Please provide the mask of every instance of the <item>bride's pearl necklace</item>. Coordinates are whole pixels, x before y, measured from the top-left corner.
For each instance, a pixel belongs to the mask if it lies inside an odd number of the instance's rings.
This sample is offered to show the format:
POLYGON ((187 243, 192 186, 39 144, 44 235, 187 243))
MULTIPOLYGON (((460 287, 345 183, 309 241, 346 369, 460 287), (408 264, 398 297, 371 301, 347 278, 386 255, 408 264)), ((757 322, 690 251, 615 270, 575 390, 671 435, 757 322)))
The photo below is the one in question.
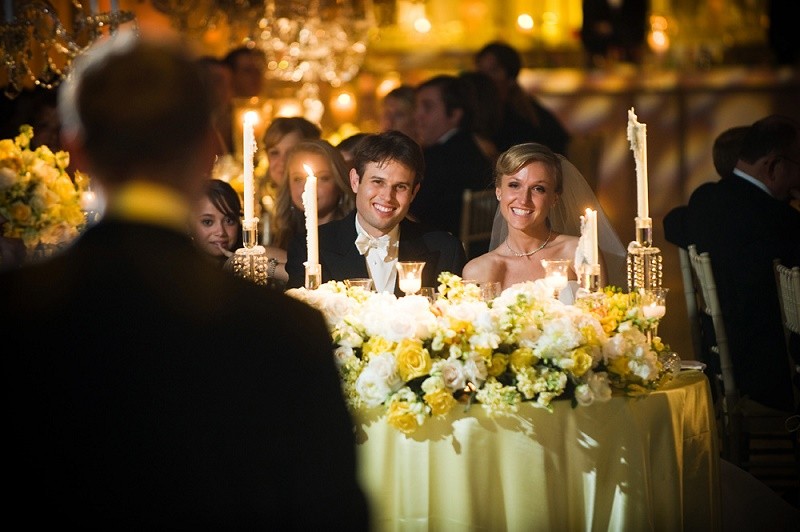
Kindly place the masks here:
POLYGON ((552 234, 552 229, 550 229, 548 235, 547 239, 545 241, 541 246, 534 250, 529 252, 524 252, 520 253, 511 248, 509 243, 507 238, 505 241, 506 245, 510 252, 517 257, 528 257, 533 255, 545 248, 549 242, 551 238, 552 234))

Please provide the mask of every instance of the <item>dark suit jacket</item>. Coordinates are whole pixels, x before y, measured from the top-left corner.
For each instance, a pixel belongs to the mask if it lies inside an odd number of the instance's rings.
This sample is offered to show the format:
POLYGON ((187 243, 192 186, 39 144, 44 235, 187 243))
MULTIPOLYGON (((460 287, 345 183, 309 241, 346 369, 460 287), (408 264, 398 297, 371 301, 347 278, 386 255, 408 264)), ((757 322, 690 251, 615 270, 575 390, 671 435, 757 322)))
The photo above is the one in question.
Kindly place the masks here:
POLYGON ((741 178, 735 176, 717 182, 701 185, 691 196, 685 216, 687 242, 696 244, 698 252, 709 251, 732 355, 737 383, 743 393, 772 407, 789 408, 793 405, 787 359, 772 259, 780 259, 786 266, 800 264, 800 213, 741 178))
POLYGON ((293 299, 231 276, 202 258, 187 237, 164 227, 107 220, 88 230, 67 253, 43 264, 0 275, 0 319, 4 332, 6 481, 13 494, 6 498, 6 514, 23 518, 30 526, 52 524, 108 529, 325 529, 338 522, 342 529, 367 529, 366 504, 357 482, 352 424, 343 401, 331 351, 331 340, 319 313, 293 299))
MULTIPOLYGON (((398 254, 399 261, 425 261, 426 265, 423 271, 422 286, 438 286, 437 279, 440 273, 445 271, 460 275, 466 260, 464 250, 460 241, 448 233, 441 231, 428 231, 419 224, 404 219, 400 224, 400 238, 398 254)), ((355 245, 357 235, 355 227, 355 210, 351 214, 340 220, 330 222, 319 227, 319 256, 322 269, 323 282, 334 280, 342 281, 349 278, 362 278, 369 277, 365 256, 360 255, 355 245)), ((286 268, 289 275, 289 288, 303 286, 305 274, 303 263, 307 260, 307 252, 305 234, 296 235, 289 248, 286 268)))
POLYGON ((418 221, 430 227, 447 231, 455 235, 459 234, 461 218, 463 192, 468 189, 473 190, 484 190, 492 184, 492 164, 483 154, 470 133, 460 130, 445 142, 424 148, 425 174, 419 190, 408 212, 418 221))

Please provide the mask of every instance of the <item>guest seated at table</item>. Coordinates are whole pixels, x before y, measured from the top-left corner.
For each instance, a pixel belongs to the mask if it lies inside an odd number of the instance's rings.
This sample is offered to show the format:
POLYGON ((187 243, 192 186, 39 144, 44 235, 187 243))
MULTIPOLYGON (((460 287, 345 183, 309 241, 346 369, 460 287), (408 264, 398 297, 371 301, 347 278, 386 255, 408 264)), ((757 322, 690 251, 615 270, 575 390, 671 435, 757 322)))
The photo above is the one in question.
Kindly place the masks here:
POLYGON ((49 260, 0 275, 0 319, 4 332, 4 444, 9 457, 2 474, 11 489, 4 497, 4 515, 33 529, 140 530, 267 529, 282 530, 368 530, 368 510, 358 482, 352 422, 343 399, 326 326, 320 313, 291 298, 222 272, 199 255, 185 229, 192 204, 201 196, 214 160, 213 102, 205 72, 182 46, 121 31, 79 55, 60 89, 59 105, 65 149, 101 185, 107 200, 105 215, 61 254, 49 260))
POLYGON ((267 128, 264 135, 264 148, 267 155, 268 165, 268 178, 275 191, 279 190, 284 180, 286 159, 290 149, 303 140, 317 139, 321 138, 321 131, 319 127, 302 117, 276 117, 267 128))
MULTIPOLYGON (((422 280, 423 286, 436 286, 438 275, 444 271, 460 274, 465 261, 464 248, 455 236, 443 231, 430 230, 419 224, 406 219, 408 209, 423 181, 424 161, 421 149, 415 141, 403 133, 391 131, 366 137, 359 143, 354 155, 354 167, 349 173, 351 189, 356 193, 356 209, 350 215, 319 227, 319 254, 323 281, 372 277, 376 291, 397 292, 396 265, 398 261, 426 261, 422 280)), ((304 284, 304 263, 307 258, 306 236, 299 234, 293 239, 288 250, 287 271, 289 275, 288 287, 298 287, 304 284)))
MULTIPOLYGON (((624 264, 626 253, 588 185, 573 165, 542 144, 528 143, 514 146, 499 156, 495 169, 495 189, 499 204, 489 252, 473 259, 464 268, 464 277, 478 281, 499 281, 503 289, 520 282, 539 279, 545 276, 541 260, 574 259, 579 239, 579 219, 583 208, 592 207, 598 211, 599 249, 614 266, 613 284, 621 283, 625 274, 624 264)), ((601 284, 606 284, 608 275, 601 255, 601 284)), ((568 275, 573 281, 577 278, 573 267, 568 275)))
POLYGON ((734 376, 741 393, 770 407, 793 411, 795 407, 773 266, 774 258, 791 267, 800 264, 800 213, 788 205, 792 190, 800 190, 800 125, 794 119, 772 114, 752 124, 745 135, 736 165, 730 177, 701 185, 691 195, 686 213, 686 242, 696 245, 698 252, 709 252, 734 367, 734 376))
POLYGON ((344 159, 348 169, 352 168, 354 151, 356 146, 362 139, 368 135, 368 133, 359 132, 349 136, 341 141, 336 147, 344 159))
MULTIPOLYGON (((719 134, 714 141, 712 148, 712 160, 719 179, 726 179, 732 176, 738 159, 744 137, 749 126, 737 126, 728 129, 719 134)), ((692 243, 687 241, 687 235, 685 221, 687 205, 680 205, 669 211, 665 216, 663 222, 664 234, 667 241, 685 249, 692 243)))
POLYGON ((190 219, 190 228, 193 239, 198 248, 221 265, 232 255, 234 251, 242 246, 241 203, 238 194, 228 183, 213 178, 208 183, 204 194, 200 200, 196 202, 190 219))
POLYGON ((308 166, 317 178, 317 207, 318 225, 343 218, 354 209, 354 196, 348 181, 348 168, 338 150, 324 140, 308 140, 301 142, 292 148, 288 154, 284 174, 283 183, 278 193, 276 211, 273 220, 273 236, 271 245, 266 248, 268 256, 278 261, 271 278, 283 284, 289 280, 286 271, 286 250, 295 234, 305 234, 305 216, 302 195, 308 173, 304 166, 308 166))

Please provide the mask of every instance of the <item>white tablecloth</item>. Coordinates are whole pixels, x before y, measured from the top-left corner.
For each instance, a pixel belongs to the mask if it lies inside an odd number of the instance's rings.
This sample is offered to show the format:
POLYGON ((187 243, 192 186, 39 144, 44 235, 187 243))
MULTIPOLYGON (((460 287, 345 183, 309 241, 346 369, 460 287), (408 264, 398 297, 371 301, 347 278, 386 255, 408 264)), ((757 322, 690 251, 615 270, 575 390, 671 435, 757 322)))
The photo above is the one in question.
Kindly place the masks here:
POLYGON ((481 405, 473 405, 467 414, 460 406, 443 419, 430 419, 410 437, 396 431, 374 412, 359 412, 359 476, 370 501, 375 531, 452 531, 475 530, 497 531, 566 530, 714 530, 720 528, 717 443, 708 383, 702 372, 683 372, 664 389, 640 398, 614 397, 610 402, 572 408, 569 401, 555 401, 553 414, 525 402, 514 416, 489 416, 481 405))

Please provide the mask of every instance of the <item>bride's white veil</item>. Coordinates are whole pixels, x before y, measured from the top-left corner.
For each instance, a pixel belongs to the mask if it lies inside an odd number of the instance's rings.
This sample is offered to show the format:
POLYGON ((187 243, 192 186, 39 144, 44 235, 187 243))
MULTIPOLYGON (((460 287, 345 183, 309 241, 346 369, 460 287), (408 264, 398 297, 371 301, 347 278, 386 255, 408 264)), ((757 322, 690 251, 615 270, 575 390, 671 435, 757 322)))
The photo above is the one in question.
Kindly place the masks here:
MULTIPOLYGON (((607 276, 607 283, 624 288, 627 286, 626 250, 605 213, 598 199, 578 169, 563 156, 558 155, 561 162, 563 178, 563 189, 559 200, 549 213, 549 221, 553 231, 567 235, 580 236, 581 232, 580 216, 588 207, 597 211, 598 245, 605 261, 607 276)), ((489 250, 493 250, 504 241, 508 233, 507 225, 498 208, 495 214, 489 250)))

